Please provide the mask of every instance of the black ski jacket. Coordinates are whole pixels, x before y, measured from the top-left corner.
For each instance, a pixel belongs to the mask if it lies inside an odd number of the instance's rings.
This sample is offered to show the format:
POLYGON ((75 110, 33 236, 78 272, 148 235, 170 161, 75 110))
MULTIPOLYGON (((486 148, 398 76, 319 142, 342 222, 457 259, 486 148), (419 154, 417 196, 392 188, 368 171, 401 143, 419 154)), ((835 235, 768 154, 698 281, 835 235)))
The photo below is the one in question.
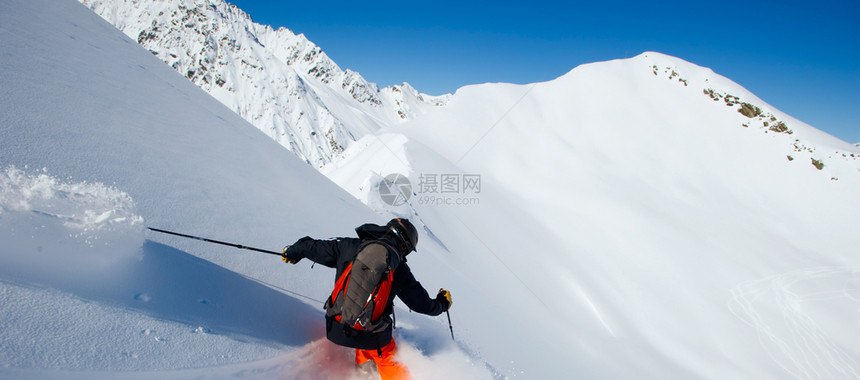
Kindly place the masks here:
MULTIPOLYGON (((398 251, 397 253, 402 259, 394 273, 391 295, 383 318, 391 319, 393 299, 395 295, 412 311, 433 316, 441 314, 444 310, 444 305, 430 296, 424 288, 415 278, 406 262, 406 257, 400 249, 400 244, 386 227, 373 224, 365 224, 355 229, 359 238, 338 238, 327 240, 320 240, 304 237, 289 247, 286 253, 289 258, 294 259, 306 258, 316 263, 329 267, 336 268, 335 281, 355 258, 362 243, 369 240, 381 240, 398 251)), ((327 338, 338 345, 362 349, 379 349, 389 343, 392 338, 393 322, 385 330, 378 333, 360 332, 346 333, 342 326, 331 326, 338 323, 330 319, 327 322, 327 338)))

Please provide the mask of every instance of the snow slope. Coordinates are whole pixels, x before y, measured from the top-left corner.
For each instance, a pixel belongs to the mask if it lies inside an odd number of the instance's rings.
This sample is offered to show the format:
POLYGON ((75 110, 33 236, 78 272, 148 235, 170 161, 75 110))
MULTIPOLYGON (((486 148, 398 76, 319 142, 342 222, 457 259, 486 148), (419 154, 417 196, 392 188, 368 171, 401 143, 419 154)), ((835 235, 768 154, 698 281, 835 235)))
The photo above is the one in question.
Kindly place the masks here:
POLYGON ((482 305, 459 304, 458 323, 469 327, 464 333, 504 373, 523 372, 525 378, 581 377, 586 378, 860 378, 860 334, 857 328, 860 285, 860 236, 855 231, 860 208, 860 150, 784 114, 733 82, 703 67, 650 51, 634 58, 580 66, 556 80, 528 85, 490 84, 463 87, 443 107, 417 120, 364 138, 323 172, 375 209, 386 206, 379 194, 381 178, 394 172, 408 176, 415 195, 399 212, 422 219, 449 252, 439 270, 455 268, 461 274, 491 273, 501 288, 492 292, 480 277, 455 294, 467 299, 490 298, 498 310, 481 310, 482 305), (464 187, 465 175, 480 176, 480 192, 464 187), (446 193, 441 190, 444 175, 459 181, 446 193), (743 115, 744 102, 754 113, 743 115))
MULTIPOLYGON (((276 250, 304 235, 323 237, 349 235, 359 223, 385 221, 312 168, 74 0, 11 0, 0 3, 0 105, 0 240, 0 378, 186 378, 190 377, 297 378, 347 378, 354 375, 349 352, 324 341, 322 301, 331 286, 333 272, 326 267, 285 266, 278 257, 143 231, 146 225, 276 250)), ((401 311, 399 318, 404 361, 414 368, 418 377, 435 378, 452 371, 488 378, 487 370, 451 343, 443 321, 401 311)), ((423 276, 431 289, 442 284, 423 276)))

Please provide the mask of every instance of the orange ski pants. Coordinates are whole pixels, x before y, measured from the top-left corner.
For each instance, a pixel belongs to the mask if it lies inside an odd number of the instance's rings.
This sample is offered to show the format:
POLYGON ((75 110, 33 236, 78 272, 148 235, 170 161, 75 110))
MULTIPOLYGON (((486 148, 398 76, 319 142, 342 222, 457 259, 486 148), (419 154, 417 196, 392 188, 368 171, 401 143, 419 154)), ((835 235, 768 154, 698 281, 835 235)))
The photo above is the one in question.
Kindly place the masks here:
POLYGON ((370 350, 366 350, 356 349, 356 364, 360 365, 372 359, 376 364, 377 368, 382 380, 407 380, 411 378, 408 369, 402 364, 394 360, 394 356, 396 352, 396 346, 393 338, 390 343, 381 348, 381 355, 379 350, 374 349, 370 350))

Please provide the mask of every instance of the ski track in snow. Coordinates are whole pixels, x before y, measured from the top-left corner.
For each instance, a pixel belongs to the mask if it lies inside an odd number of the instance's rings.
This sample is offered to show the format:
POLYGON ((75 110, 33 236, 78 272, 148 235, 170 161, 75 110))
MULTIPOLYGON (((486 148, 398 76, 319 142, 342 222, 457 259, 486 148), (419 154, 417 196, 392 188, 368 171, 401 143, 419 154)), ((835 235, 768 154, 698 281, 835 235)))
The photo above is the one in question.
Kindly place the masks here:
MULTIPOLYGON (((860 267, 817 267, 774 275, 763 279, 744 282, 733 289, 729 307, 736 316, 755 329, 761 344, 767 353, 780 367, 797 379, 860 379, 860 368, 856 359, 857 352, 846 352, 849 344, 857 342, 860 336, 857 332, 860 321, 860 267), (839 305, 843 312, 854 314, 854 326, 834 326, 836 315, 816 314, 821 303, 839 305)), ((832 308, 822 312, 833 312, 832 308)))

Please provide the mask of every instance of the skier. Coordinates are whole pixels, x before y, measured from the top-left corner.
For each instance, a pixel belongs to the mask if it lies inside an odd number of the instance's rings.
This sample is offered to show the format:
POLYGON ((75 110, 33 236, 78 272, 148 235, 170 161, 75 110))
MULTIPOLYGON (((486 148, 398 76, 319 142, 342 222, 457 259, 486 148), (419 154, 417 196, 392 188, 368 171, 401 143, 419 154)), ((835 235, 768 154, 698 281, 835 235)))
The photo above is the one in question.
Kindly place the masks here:
MULTIPOLYGON (((403 301, 412 311, 434 316, 446 311, 452 306, 451 292, 441 288, 434 300, 415 278, 406 262, 406 256, 416 249, 418 238, 417 230, 407 219, 395 218, 384 226, 365 224, 355 229, 359 238, 337 238, 329 240, 318 240, 305 236, 283 250, 283 260, 294 265, 304 258, 326 266, 336 268, 336 282, 333 294, 326 303, 326 320, 327 338, 335 344, 355 348, 357 368, 366 371, 370 361, 374 361, 382 379, 406 379, 410 377, 407 368, 395 360, 396 347, 393 337, 392 303, 395 295, 403 301), (354 324, 341 319, 342 313, 348 313, 347 308, 377 308, 367 311, 367 315, 382 316, 372 320, 360 320, 354 324), (385 272, 375 277, 365 273, 375 273, 368 268, 383 268, 375 272, 385 272), (367 302, 377 293, 384 294, 379 301, 367 302), (384 297, 386 277, 391 293, 384 297), (349 305, 350 298, 360 298, 360 303, 349 305), (339 296, 340 287, 353 287, 343 291, 344 296, 339 296), (361 289, 366 289, 364 293, 350 297, 361 289)), ((365 315, 364 309, 352 314, 365 315)))

